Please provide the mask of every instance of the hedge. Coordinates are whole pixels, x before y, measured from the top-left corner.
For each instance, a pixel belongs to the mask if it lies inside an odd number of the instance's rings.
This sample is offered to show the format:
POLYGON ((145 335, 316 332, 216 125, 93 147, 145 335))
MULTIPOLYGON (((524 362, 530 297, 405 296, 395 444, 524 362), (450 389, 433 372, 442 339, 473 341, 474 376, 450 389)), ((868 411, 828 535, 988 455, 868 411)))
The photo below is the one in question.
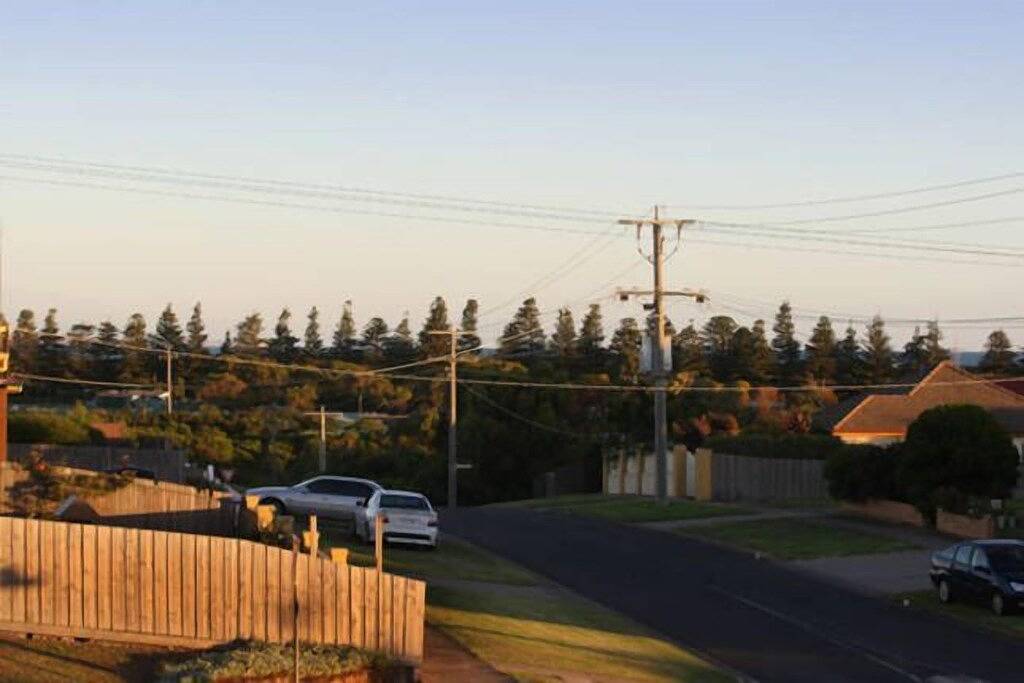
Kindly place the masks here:
POLYGON ((808 459, 817 460, 826 459, 844 446, 841 440, 830 435, 814 434, 793 434, 773 435, 755 434, 719 435, 710 437, 704 441, 703 446, 719 453, 741 456, 784 459, 808 459))

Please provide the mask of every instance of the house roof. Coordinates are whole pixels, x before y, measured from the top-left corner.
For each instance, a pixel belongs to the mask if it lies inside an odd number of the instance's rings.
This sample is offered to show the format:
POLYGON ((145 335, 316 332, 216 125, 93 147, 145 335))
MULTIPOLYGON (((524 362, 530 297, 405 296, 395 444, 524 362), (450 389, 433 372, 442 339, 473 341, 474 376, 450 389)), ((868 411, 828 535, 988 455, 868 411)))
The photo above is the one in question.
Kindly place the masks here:
POLYGON ((89 426, 96 431, 107 441, 115 441, 126 440, 128 437, 128 427, 126 423, 122 422, 92 422, 89 426))
POLYGON ((909 425, 925 410, 941 405, 958 404, 973 404, 988 409, 1011 434, 1024 434, 1024 396, 994 383, 985 382, 945 360, 938 365, 908 393, 899 395, 885 394, 873 394, 865 396, 833 424, 832 430, 835 435, 855 434, 904 435, 909 425))

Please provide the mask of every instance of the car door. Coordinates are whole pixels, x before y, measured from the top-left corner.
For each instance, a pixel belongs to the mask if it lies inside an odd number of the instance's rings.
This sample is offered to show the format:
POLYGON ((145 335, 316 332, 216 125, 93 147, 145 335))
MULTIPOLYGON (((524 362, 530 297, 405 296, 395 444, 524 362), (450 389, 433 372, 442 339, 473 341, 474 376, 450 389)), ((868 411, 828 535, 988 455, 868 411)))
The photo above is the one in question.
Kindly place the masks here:
POLYGON ((971 560, 971 570, 968 579, 971 585, 971 593, 976 599, 983 600, 987 600, 990 596, 992 590, 993 580, 991 567, 986 554, 982 547, 976 548, 971 560))
POLYGON ((974 546, 966 542, 958 547, 949 571, 952 589, 958 594, 969 599, 975 598, 975 588, 971 579, 970 569, 974 546))
POLYGON ((331 487, 331 479, 319 478, 308 481, 296 488, 290 496, 289 509, 298 514, 323 514, 319 511, 328 503, 326 497, 331 487))

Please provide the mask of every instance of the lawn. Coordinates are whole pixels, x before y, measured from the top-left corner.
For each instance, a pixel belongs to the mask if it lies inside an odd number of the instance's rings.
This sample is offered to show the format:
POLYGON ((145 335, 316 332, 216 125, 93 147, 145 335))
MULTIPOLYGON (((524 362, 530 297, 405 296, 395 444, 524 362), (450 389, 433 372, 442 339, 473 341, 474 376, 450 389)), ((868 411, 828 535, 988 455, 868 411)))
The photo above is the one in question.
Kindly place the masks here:
POLYGON ((30 639, 4 633, 0 635, 0 682, 49 683, 56 681, 81 681, 91 683, 112 683, 124 681, 154 680, 160 661, 186 656, 159 647, 96 642, 71 642, 55 638, 35 637, 30 639))
POLYGON ((666 504, 660 504, 650 497, 630 496, 608 496, 600 494, 589 494, 527 500, 499 504, 505 507, 521 507, 530 509, 549 510, 628 523, 685 520, 731 515, 752 514, 752 510, 732 505, 699 502, 681 499, 672 499, 666 504))
POLYGON ((536 596, 466 588, 429 588, 427 615, 428 621, 444 630, 479 657, 520 682, 562 681, 566 675, 576 675, 582 680, 593 678, 657 683, 673 681, 731 681, 731 677, 691 654, 649 633, 620 615, 568 594, 536 596))
POLYGON ((704 527, 692 527, 679 531, 685 534, 765 554, 777 559, 786 560, 808 559, 891 552, 913 549, 911 544, 885 536, 861 531, 833 527, 821 522, 795 519, 771 519, 718 524, 704 527))
POLYGON ((1024 615, 1015 615, 1000 617, 996 616, 983 606, 974 604, 955 603, 944 606, 939 600, 935 592, 930 590, 898 595, 896 599, 901 602, 905 599, 909 599, 911 607, 922 609, 960 620, 975 626, 991 630, 1020 639, 1024 639, 1024 615))
MULTIPOLYGON (((385 571, 427 579, 451 579, 520 585, 533 585, 539 582, 538 577, 517 565, 511 564, 477 547, 448 536, 443 537, 437 549, 406 548, 390 545, 385 548, 385 571)), ((346 547, 350 550, 349 561, 353 565, 374 566, 373 546, 356 541, 343 532, 321 527, 323 535, 321 542, 322 547, 346 547)))

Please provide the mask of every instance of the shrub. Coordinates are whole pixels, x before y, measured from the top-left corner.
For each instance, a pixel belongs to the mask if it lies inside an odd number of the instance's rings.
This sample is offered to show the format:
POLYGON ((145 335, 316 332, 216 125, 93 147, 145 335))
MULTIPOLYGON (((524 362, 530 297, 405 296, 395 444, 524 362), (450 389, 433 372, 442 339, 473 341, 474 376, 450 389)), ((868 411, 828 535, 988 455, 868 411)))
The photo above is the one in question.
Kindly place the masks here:
POLYGON ((82 423, 61 414, 49 412, 32 412, 28 413, 11 413, 8 422, 9 440, 14 443, 31 443, 69 445, 89 443, 90 435, 88 427, 82 423))
POLYGON ((937 507, 942 507, 952 512, 965 513, 970 497, 992 499, 1009 497, 1017 481, 1018 454, 1009 435, 990 413, 979 406, 969 405, 946 405, 925 411, 909 427, 905 441, 897 447, 899 455, 898 480, 907 497, 927 518, 934 519, 937 507))
POLYGON ((703 445, 719 453, 743 456, 785 459, 825 459, 845 446, 838 438, 829 435, 811 434, 786 434, 774 435, 753 433, 754 434, 724 435, 713 436, 706 439, 703 445))
POLYGON ((874 446, 858 445, 844 445, 829 456, 825 464, 824 472, 830 496, 836 499, 858 502, 886 499, 898 500, 902 498, 896 484, 896 474, 897 466, 896 455, 889 449, 874 446))
MULTIPOLYGON (((162 674, 169 680, 212 681, 223 679, 240 680, 251 677, 265 677, 287 675, 294 667, 292 646, 243 641, 234 643, 226 647, 205 652, 184 662, 163 665, 162 674)), ((383 655, 366 652, 349 646, 305 645, 300 650, 300 668, 304 676, 312 677, 338 675, 363 670, 381 670, 393 664, 392 660, 383 655)))

